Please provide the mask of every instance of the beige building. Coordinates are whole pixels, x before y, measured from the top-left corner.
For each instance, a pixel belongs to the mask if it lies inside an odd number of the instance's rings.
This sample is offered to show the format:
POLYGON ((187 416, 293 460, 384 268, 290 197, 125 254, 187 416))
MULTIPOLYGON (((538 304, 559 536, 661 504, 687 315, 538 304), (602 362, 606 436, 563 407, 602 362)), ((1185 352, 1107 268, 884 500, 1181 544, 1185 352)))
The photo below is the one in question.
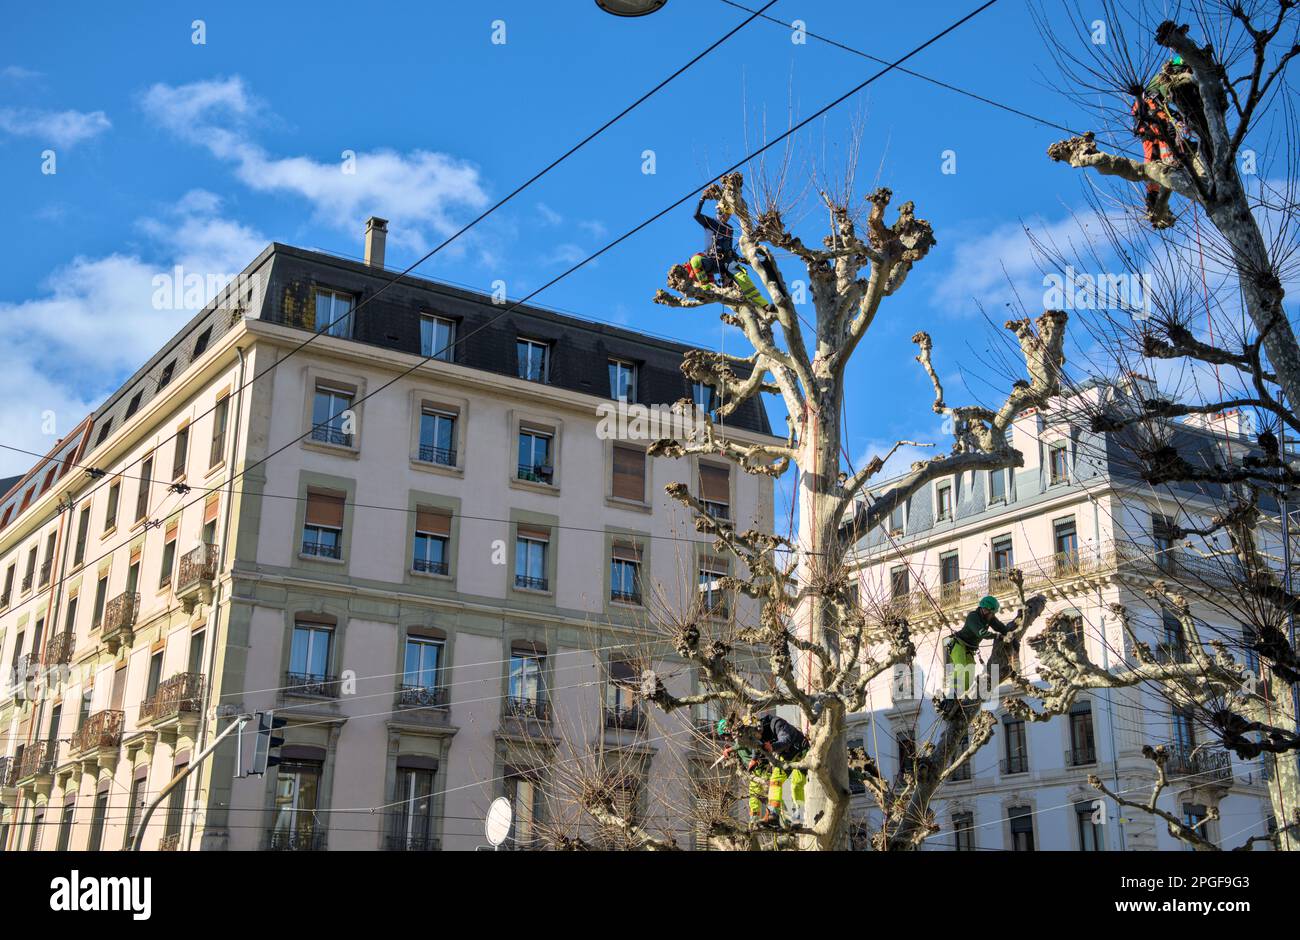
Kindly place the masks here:
MULTIPOLYGON (((638 760, 650 781, 690 749, 689 717, 647 720, 626 690, 609 682, 645 633, 655 605, 697 603, 700 582, 726 569, 663 487, 681 480, 742 526, 771 529, 771 479, 730 472, 724 462, 647 458, 646 439, 617 441, 603 433, 611 404, 664 405, 686 397, 711 405, 678 371, 685 346, 535 308, 509 308, 471 292, 408 277, 390 285, 382 267, 385 224, 377 219, 367 232, 368 265, 273 243, 236 280, 0 500, 0 656, 7 673, 0 709, 0 845, 9 850, 119 849, 130 843, 148 806, 178 770, 198 765, 151 817, 142 837, 144 849, 471 849, 483 843, 482 819, 495 796, 515 801, 514 845, 537 848, 542 786, 557 762, 602 749, 638 760), (263 776, 237 776, 236 736, 227 737, 206 761, 197 757, 236 716, 271 710, 288 720, 279 764, 263 776)), ((753 404, 727 422, 726 433, 745 441, 771 440, 766 415, 753 404)), ((669 668, 675 692, 692 688, 689 672, 669 668)), ((247 772, 252 752, 250 724, 238 760, 247 772)))
MULTIPOLYGON (((1005 570, 1022 569, 1027 595, 1045 593, 1049 604, 1035 632, 1056 612, 1072 616, 1090 661, 1106 669, 1131 662, 1132 646, 1109 606, 1125 604, 1140 635, 1159 656, 1175 661, 1187 655, 1181 626, 1144 593, 1155 579, 1165 577, 1188 595, 1203 638, 1224 640, 1231 652, 1257 669, 1246 629, 1214 595, 1233 580, 1232 560, 1212 557, 1214 546, 1194 539, 1191 549, 1169 537, 1170 523, 1192 527, 1218 511, 1220 495, 1189 488, 1151 487, 1138 479, 1120 441, 1088 431, 1083 401, 1130 394, 1130 390, 1096 385, 1049 412, 1023 415, 1012 429, 1011 443, 1025 455, 1025 466, 1013 471, 975 472, 938 480, 917 494, 858 549, 860 597, 870 612, 903 611, 911 623, 917 651, 913 672, 904 667, 872 684, 869 710, 856 717, 851 733, 895 773, 908 764, 913 748, 936 730, 933 696, 943 688, 944 643, 985 593, 1013 606, 1014 594, 1005 570)), ((1162 807, 1190 821, 1217 807, 1221 818, 1210 825, 1211 837, 1230 847, 1269 830, 1269 760, 1244 762, 1217 746, 1213 732, 1171 705, 1150 687, 1119 691, 1098 690, 1080 697, 1067 716, 1030 724, 1005 713, 995 693, 984 704, 999 718, 993 739, 941 791, 933 810, 941 830, 925 846, 930 849, 1152 850, 1181 848, 1158 819, 1099 800, 1086 778, 1095 773, 1113 790, 1144 800, 1155 776, 1141 752, 1143 744, 1165 744, 1173 752, 1162 807)), ((1235 416, 1228 415, 1203 426, 1179 425, 1188 449, 1250 446, 1235 416)), ((879 816, 859 795, 858 815, 879 816)), ((1023 665, 1033 678, 1035 659, 1027 646, 1023 665)))

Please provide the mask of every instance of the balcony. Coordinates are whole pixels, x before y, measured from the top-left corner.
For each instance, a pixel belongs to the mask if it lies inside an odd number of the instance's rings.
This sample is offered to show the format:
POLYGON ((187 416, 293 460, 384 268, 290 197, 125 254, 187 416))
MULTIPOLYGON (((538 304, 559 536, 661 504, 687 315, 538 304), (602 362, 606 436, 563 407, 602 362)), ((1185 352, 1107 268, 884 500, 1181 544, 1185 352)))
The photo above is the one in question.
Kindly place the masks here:
POLYGON ((1021 755, 1008 758, 1003 758, 1000 762, 1000 768, 1002 775, 1007 775, 1024 774, 1029 772, 1029 765, 1027 755, 1021 755))
POLYGON ((13 799, 13 791, 18 777, 19 763, 17 758, 9 756, 0 757, 0 796, 6 804, 11 804, 13 799))
POLYGON ((545 592, 549 590, 549 584, 548 579, 544 578, 530 577, 522 575, 516 574, 514 581, 516 588, 545 592))
POLYGON ((123 644, 129 645, 133 636, 133 630, 138 615, 140 594, 132 592, 126 592, 110 600, 105 608, 101 629, 101 637, 111 652, 115 652, 123 644))
POLYGON ((1153 650, 1153 657, 1158 664, 1167 665, 1186 664, 1189 660, 1189 655, 1186 646, 1181 643, 1160 643, 1153 650))
POLYGON ((1065 767, 1075 767, 1093 765, 1097 763, 1096 746, 1081 746, 1066 749, 1064 753, 1065 767))
POLYGON ((607 704, 604 709, 604 724, 607 729, 617 730, 638 731, 643 730, 646 724, 646 715, 636 704, 607 704))
POLYGON ((285 683, 284 694, 323 698, 337 698, 339 694, 339 681, 337 677, 319 674, 287 672, 285 676, 285 683))
POLYGON ((730 519, 729 510, 729 505, 726 503, 703 500, 702 504, 707 514, 717 520, 726 521, 730 519))
POLYGON ((84 755, 89 752, 102 750, 115 751, 120 747, 124 723, 124 712, 119 710, 102 710, 88 716, 82 725, 72 737, 70 749, 74 755, 84 755))
POLYGON ((427 816, 389 813, 388 834, 385 838, 384 846, 387 851, 427 852, 440 850, 440 840, 433 836, 434 819, 427 816))
POLYGON ((157 851, 179 851, 180 832, 164 835, 160 840, 157 851))
POLYGON ((449 574, 449 565, 447 561, 415 558, 412 564, 412 570, 417 572, 445 576, 449 574))
POLYGON ((640 590, 625 591, 615 590, 611 590, 610 598, 612 602, 630 605, 640 606, 642 603, 642 596, 640 590))
POLYGON ((546 722, 550 720, 549 705, 545 698, 541 696, 508 696, 505 700, 505 706, 504 713, 506 718, 546 722))
POLYGON ((519 464, 517 470, 517 478, 523 481, 551 485, 553 477, 553 467, 546 465, 529 465, 519 464))
POLYGON ((417 852, 440 851, 440 839, 410 836, 387 836, 385 846, 388 851, 412 851, 417 852))
POLYGON ((398 691, 397 704, 399 708, 408 709, 447 710, 447 692, 446 688, 403 684, 398 691))
POLYGON ((1168 756, 1166 771, 1169 777, 1195 778, 1191 785, 1198 786, 1231 786, 1233 779, 1231 756, 1226 750, 1203 747, 1190 747, 1172 744, 1165 746, 1168 756))
POLYGON ((16 702, 26 698, 29 686, 37 677, 39 673, 39 661, 35 654, 24 654, 16 659, 10 679, 9 697, 16 702))
POLYGON ((49 784, 54 764, 55 744, 48 741, 38 741, 29 744, 24 748, 20 765, 17 773, 16 784, 20 786, 33 786, 40 788, 42 783, 49 784))
POLYGON ((11 591, 7 591, 0 595, 0 609, 9 608, 11 601, 11 591))
POLYGON ((341 546, 337 544, 332 545, 314 540, 305 540, 302 544, 301 555, 329 558, 337 560, 341 559, 341 546))
POLYGON ((419 444, 419 461, 449 467, 456 467, 457 453, 455 449, 443 448, 427 444, 419 444))
POLYGON ((41 566, 39 570, 38 587, 45 587, 49 583, 52 570, 52 561, 46 561, 41 566))
POLYGON ((324 851, 326 847, 326 840, 325 833, 312 829, 296 830, 281 830, 270 830, 267 835, 267 851, 324 851))
POLYGON ((28 592, 32 588, 34 579, 34 574, 29 572, 30 573, 25 574, 21 582, 21 591, 24 593, 28 592))
POLYGON ((155 692, 144 700, 139 707, 139 723, 156 727, 180 722, 187 718, 196 718, 202 707, 204 676, 200 673, 186 672, 177 674, 159 684, 155 692))
POLYGON ((177 598, 181 600, 187 612, 192 610, 196 602, 208 603, 211 599, 212 585, 215 578, 218 559, 217 545, 210 543, 203 543, 186 553, 180 560, 178 577, 175 592, 177 598))
POLYGON ((311 437, 313 441, 349 448, 353 448, 353 435, 328 425, 317 425, 312 428, 311 437))
POLYGON ((74 651, 75 637, 73 631, 67 630, 51 637, 46 650, 46 665, 62 665, 70 662, 74 651))

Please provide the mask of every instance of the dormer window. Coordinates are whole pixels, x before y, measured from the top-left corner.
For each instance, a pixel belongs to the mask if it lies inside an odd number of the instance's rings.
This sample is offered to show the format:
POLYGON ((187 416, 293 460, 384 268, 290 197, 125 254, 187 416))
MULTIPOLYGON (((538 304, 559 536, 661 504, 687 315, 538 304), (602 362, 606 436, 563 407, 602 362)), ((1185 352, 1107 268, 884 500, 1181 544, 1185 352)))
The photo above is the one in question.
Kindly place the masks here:
POLYGON ((350 338, 352 334, 354 299, 352 295, 338 291, 318 288, 315 295, 315 325, 318 332, 324 332, 331 336, 342 338, 350 338))
POLYGON ((635 364, 623 360, 611 359, 608 364, 610 387, 610 397, 618 401, 631 402, 636 401, 636 386, 637 370, 635 364))
POLYGON ((125 418, 128 419, 134 415, 138 410, 142 401, 143 389, 140 389, 131 399, 126 412, 125 418))
POLYGON ((520 338, 517 343, 518 377, 531 381, 544 383, 549 380, 549 345, 535 340, 520 338))

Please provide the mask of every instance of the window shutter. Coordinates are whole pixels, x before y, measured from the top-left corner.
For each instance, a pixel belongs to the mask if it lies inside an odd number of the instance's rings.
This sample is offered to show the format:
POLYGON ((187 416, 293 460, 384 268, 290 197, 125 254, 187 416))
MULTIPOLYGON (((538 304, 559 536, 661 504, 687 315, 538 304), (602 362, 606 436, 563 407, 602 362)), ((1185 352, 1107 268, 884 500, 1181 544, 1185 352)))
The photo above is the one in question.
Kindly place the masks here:
POLYGON ((208 495, 205 502, 205 508, 203 521, 205 525, 217 519, 220 496, 219 492, 213 492, 208 495))
POLYGON ((644 500, 646 454, 642 451, 631 447, 613 446, 613 464, 612 495, 616 498, 634 500, 639 502, 644 500))
POLYGON ((421 507, 417 507, 416 531, 427 534, 449 538, 451 518, 450 514, 443 510, 421 507))
POLYGON ((544 644, 540 642, 527 640, 514 640, 511 645, 511 649, 512 653, 520 653, 525 655, 542 656, 546 655, 546 648, 544 644))
POLYGON ((613 546, 613 557, 616 559, 639 563, 641 562, 641 553, 640 549, 636 544, 627 542, 616 542, 613 546))
POLYGON ((176 539, 178 531, 178 520, 173 520, 166 525, 165 532, 165 542, 170 542, 176 539))
POLYGON ((543 541, 549 541, 550 536, 550 532, 549 528, 520 523, 517 528, 519 538, 525 538, 543 541))
POLYGON ((134 566, 140 562, 142 553, 142 547, 138 546, 131 550, 129 557, 129 566, 134 566))
POLYGON ((306 524, 338 528, 342 528, 344 515, 344 498, 338 495, 320 492, 308 491, 306 517, 306 524))
POLYGON ((729 473, 728 469, 707 464, 700 464, 699 470, 700 476, 700 496, 704 501, 728 503, 730 498, 729 487, 729 473))

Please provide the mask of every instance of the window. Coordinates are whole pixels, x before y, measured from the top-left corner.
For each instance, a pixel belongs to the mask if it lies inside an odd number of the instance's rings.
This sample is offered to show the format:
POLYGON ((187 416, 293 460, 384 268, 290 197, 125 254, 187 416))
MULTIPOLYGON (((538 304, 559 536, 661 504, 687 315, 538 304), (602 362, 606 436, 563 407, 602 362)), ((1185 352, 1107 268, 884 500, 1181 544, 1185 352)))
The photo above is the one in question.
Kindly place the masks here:
POLYGON ((1194 718, 1191 709, 1175 708, 1172 713, 1172 719, 1174 735, 1174 748, 1177 752, 1174 757, 1185 763, 1189 761, 1191 753, 1197 745, 1197 736, 1194 718))
POLYGON ((1068 482, 1068 455, 1065 443, 1049 445, 1049 485, 1055 485, 1068 482))
POLYGON ((160 374, 157 384, 157 389, 162 390, 172 379, 176 362, 173 360, 164 366, 160 374))
POLYGON ((58 536, 56 532, 51 532, 47 539, 44 556, 41 567, 39 583, 42 588, 49 583, 51 577, 52 571, 53 556, 58 536))
POLYGON ((997 469, 989 472, 989 504, 1002 504, 1007 502, 1009 475, 1011 471, 1007 469, 997 469))
POLYGON ((910 574, 907 565, 898 565, 891 568, 890 577, 891 599, 896 600, 905 598, 910 592, 910 574))
POLYGON ((153 467, 153 457, 151 456, 143 461, 141 467, 135 518, 137 522, 146 518, 149 508, 151 479, 153 467))
POLYGON ((635 364, 623 360, 611 359, 608 364, 610 387, 610 397, 616 400, 626 402, 636 402, 636 390, 637 368, 635 364))
POLYGON ((1011 850, 1018 852, 1029 852, 1034 851, 1034 837, 1032 812, 1029 806, 1017 806, 1008 808, 1008 813, 1012 843, 1011 850))
POLYGON ((623 603, 639 605, 641 601, 640 572, 641 562, 641 551, 636 545, 627 543, 616 543, 613 547, 613 553, 611 561, 611 600, 623 603))
POLYGON ((441 641, 425 637, 409 636, 406 642, 404 663, 403 688, 427 691, 438 688, 443 645, 441 641))
POLYGON ((888 523, 888 530, 890 535, 900 535, 904 533, 905 519, 905 503, 901 501, 889 512, 888 523))
POLYGON ((435 848, 433 805, 435 771, 429 768, 398 767, 397 797, 389 846, 390 850, 405 851, 427 851, 435 848))
POLYGON ((1096 810, 1092 802, 1082 802, 1074 804, 1080 851, 1105 851, 1105 844, 1104 825, 1099 821, 1093 821, 1096 810))
POLYGON ((198 675, 203 673, 203 657, 205 641, 205 630, 199 630, 191 634, 188 652, 187 671, 192 674, 198 675))
POLYGON ((6 571, 3 594, 0 598, 0 606, 9 606, 12 594, 12 588, 16 572, 16 564, 11 564, 6 571))
POLYGON ((104 790, 96 794, 93 806, 90 834, 88 838, 87 851, 95 852, 101 850, 104 824, 107 813, 109 790, 104 790))
POLYGON ((328 678, 333 631, 330 625, 300 621, 295 623, 290 654, 290 679, 294 682, 320 682, 328 678))
MULTIPOLYGON (((850 768, 849 773, 849 787, 851 795, 859 795, 866 793, 866 788, 863 782, 861 773, 850 768)), ((851 753, 855 750, 862 750, 864 747, 864 739, 860 737, 855 738, 850 738, 846 740, 846 748, 851 753)))
POLYGON ((730 487, 730 479, 729 468, 705 463, 699 463, 700 498, 707 512, 716 519, 729 519, 730 487))
POLYGON ((129 563, 127 575, 126 594, 135 594, 139 581, 139 574, 141 563, 141 549, 137 548, 132 553, 129 563))
POLYGON ((993 540, 991 548, 991 568, 990 589, 1003 589, 1007 584, 1007 577, 1010 570, 1014 565, 1013 556, 1013 545, 1011 536, 1003 536, 993 540))
POLYGON ((131 399, 125 414, 124 420, 131 418, 138 410, 142 401, 143 389, 140 389, 131 399))
POLYGON ((717 561, 706 561, 704 566, 698 571, 698 579, 700 599, 703 609, 715 616, 726 617, 728 613, 724 591, 718 581, 727 576, 725 564, 717 561))
POLYGON ((954 851, 974 851, 974 818, 972 812, 958 812, 953 814, 952 819, 954 835, 954 851))
MULTIPOLYGON (((74 553, 74 565, 81 565, 84 560, 87 541, 90 516, 90 506, 88 502, 81 510, 79 514, 78 527, 74 553)), ((8 587, 6 587, 6 595, 8 592, 8 587)))
POLYGON ((619 445, 614 445, 612 449, 612 496, 617 499, 624 499, 641 503, 645 501, 646 453, 638 448, 619 445))
POLYGON ((34 852, 39 850, 41 837, 45 822, 46 810, 46 805, 42 805, 34 809, 32 819, 32 830, 30 834, 28 849, 29 852, 34 852))
POLYGON ((545 383, 549 378, 549 346, 542 342, 520 338, 517 342, 516 349, 517 353, 518 377, 526 380, 545 383))
POLYGON ((936 519, 939 521, 950 520, 953 514, 952 495, 952 485, 949 483, 942 483, 937 486, 936 491, 937 508, 936 519))
POLYGON ((940 594, 942 602, 947 603, 955 601, 959 596, 961 584, 958 553, 953 551, 945 553, 940 556, 940 594))
POLYGON ((455 322, 449 319, 434 316, 422 315, 420 319, 421 356, 447 362, 454 362, 455 322))
POLYGON ((33 585, 36 567, 38 549, 34 545, 29 551, 25 573, 22 586, 24 591, 29 591, 33 585))
POLYGON ((1163 572, 1173 574, 1175 567, 1175 555, 1173 534, 1174 526, 1173 521, 1164 515, 1152 514, 1152 532, 1154 552, 1156 566, 1163 572))
POLYGON ((637 710, 635 689, 639 686, 640 676, 635 664, 625 660, 615 659, 609 663, 609 674, 605 689, 606 725, 626 729, 636 728, 640 723, 641 713, 637 710))
POLYGON ((515 571, 515 587, 531 590, 545 591, 549 589, 547 570, 547 552, 550 534, 548 529, 540 528, 521 524, 517 528, 515 571))
POLYGON ((911 734, 906 731, 898 734, 896 741, 898 756, 898 766, 896 776, 896 782, 901 782, 905 775, 915 775, 916 746, 915 741, 911 734))
POLYGON ((533 847, 538 841, 537 823, 541 814, 541 789, 537 786, 533 775, 518 771, 508 770, 505 781, 506 798, 510 800, 513 809, 510 842, 513 846, 521 848, 533 847))
POLYGON ((912 665, 908 663, 897 663, 892 667, 891 686, 891 700, 894 704, 915 701, 915 678, 912 665))
POLYGON ((351 295, 336 291, 317 288, 315 296, 315 323, 317 332, 324 332, 331 336, 343 338, 349 338, 352 334, 352 312, 355 300, 351 295))
POLYGON ((553 479, 553 467, 551 461, 551 434, 543 431, 524 428, 520 430, 518 442, 518 479, 533 482, 551 484, 553 479))
POLYGON ((185 474, 188 453, 189 431, 191 431, 188 424, 178 430, 175 439, 172 473, 172 480, 181 479, 185 474))
MULTIPOLYGON (((165 810, 163 838, 164 842, 169 841, 175 844, 180 834, 182 826, 185 802, 185 794, 189 780, 184 780, 169 793, 165 810)), ((174 767, 174 774, 178 774, 186 770, 187 764, 179 764, 174 767)))
POLYGON ((353 447, 353 438, 350 421, 353 396, 350 392, 331 387, 318 385, 314 393, 311 440, 347 447, 353 447))
POLYGON ((1027 773, 1029 769, 1028 762, 1025 721, 1009 715, 1003 718, 1003 726, 1005 746, 1005 756, 1002 769, 1004 774, 1014 774, 1027 773))
POLYGON ((1156 651, 1157 661, 1165 663, 1186 663, 1188 659, 1185 637, 1181 621, 1175 613, 1167 608, 1162 608, 1162 636, 1156 651))
POLYGON ((152 655, 150 659, 145 698, 152 699, 156 694, 161 681, 163 665, 163 651, 159 650, 152 655))
POLYGON ((216 403, 213 415, 213 431, 210 449, 209 467, 215 467, 223 461, 225 448, 225 438, 229 407, 229 394, 220 397, 216 403))
POLYGON ((147 806, 146 796, 147 778, 139 775, 132 783, 127 811, 125 831, 126 833, 123 845, 123 849, 129 849, 134 843, 140 821, 147 806))
POLYGON ((1074 517, 1057 520, 1053 523, 1055 559, 1055 566, 1058 575, 1067 575, 1077 572, 1079 561, 1077 532, 1074 517))
POLYGON ((102 622, 104 612, 108 579, 108 574, 104 573, 97 581, 92 618, 92 629, 100 626, 102 622))
POLYGON ((419 459, 424 462, 455 467, 457 462, 456 441, 456 415, 427 408, 422 410, 421 417, 419 441, 419 459))
POLYGON ((159 586, 162 587, 170 584, 174 568, 178 523, 174 521, 167 525, 161 564, 159 586))
POLYGON ((308 490, 301 551, 303 555, 337 560, 341 558, 345 501, 344 496, 332 493, 308 490))
POLYGON ((692 399, 696 407, 707 413, 713 412, 717 406, 716 401, 716 389, 711 385, 705 382, 695 381, 691 383, 692 399))
POLYGON ((307 760, 284 761, 278 768, 273 823, 270 834, 268 848, 272 850, 309 851, 320 847, 317 812, 322 772, 322 762, 307 760))
MULTIPOLYGON (((972 777, 971 762, 971 758, 967 758, 955 767, 950 779, 953 781, 969 781, 972 777)), ((971 744, 969 731, 962 736, 957 753, 962 753, 969 749, 971 744)))
POLYGON ((1077 701, 1070 707, 1069 716, 1070 738, 1071 746, 1068 756, 1070 765, 1077 766, 1096 763, 1096 751, 1091 706, 1089 701, 1077 701))
MULTIPOLYGON (((1197 834, 1213 842, 1209 827, 1207 806, 1201 804, 1183 803, 1182 808, 1182 821, 1186 826, 1195 830, 1197 834)), ((1183 849, 1190 850, 1194 847, 1184 842, 1183 849)))
POLYGON ((111 531, 116 528, 118 509, 120 497, 120 482, 115 482, 109 487, 104 527, 105 533, 111 531))
POLYGON ((545 717, 544 668, 544 652, 532 644, 521 643, 515 645, 512 651, 508 681, 508 704, 515 715, 545 717))
POLYGON ((198 358, 205 352, 210 340, 211 332, 211 327, 207 327, 199 336, 196 340, 192 356, 192 360, 198 358))
POLYGON ((101 428, 96 441, 96 446, 98 446, 106 440, 111 431, 113 422, 110 417, 101 428))
POLYGON ((416 530, 414 536, 412 563, 412 570, 430 574, 445 575, 449 574, 448 547, 451 517, 444 512, 419 506, 416 516, 416 530))

